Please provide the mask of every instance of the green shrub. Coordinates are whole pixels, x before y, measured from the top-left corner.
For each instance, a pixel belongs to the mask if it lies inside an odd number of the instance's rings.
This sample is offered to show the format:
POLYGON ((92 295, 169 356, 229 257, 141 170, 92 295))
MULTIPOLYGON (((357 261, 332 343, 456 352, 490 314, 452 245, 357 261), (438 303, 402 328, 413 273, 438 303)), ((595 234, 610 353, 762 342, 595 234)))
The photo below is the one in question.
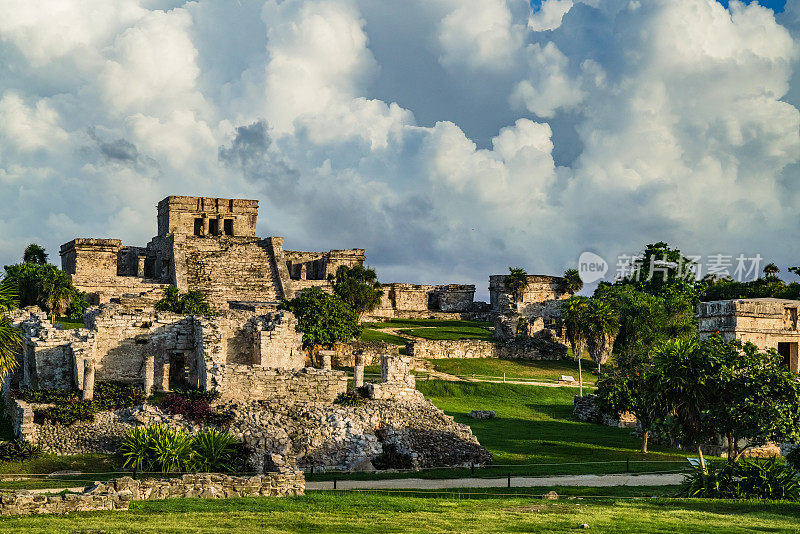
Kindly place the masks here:
POLYGON ((98 411, 113 410, 136 406, 143 403, 146 397, 143 389, 140 385, 123 383, 119 382, 108 381, 106 382, 98 382, 95 386, 94 397, 94 401, 97 405, 98 411))
POLYGON ((797 445, 792 448, 790 452, 786 455, 785 460, 787 464, 800 473, 800 445, 797 445))
POLYGON ((136 471, 180 472, 193 470, 209 472, 236 471, 250 471, 247 461, 250 452, 229 434, 212 429, 208 429, 192 437, 183 431, 158 424, 131 428, 124 440, 119 451, 124 460, 123 466, 136 471))
POLYGON ((79 421, 89 421, 93 419, 98 410, 96 404, 90 400, 72 400, 72 401, 50 407, 44 409, 34 410, 34 420, 39 423, 46 421, 63 425, 70 425, 79 421))
POLYGON ((731 499, 754 499, 799 501, 800 497, 800 484, 795 470, 789 466, 778 462, 776 457, 765 459, 744 459, 732 464, 727 462, 708 462, 706 474, 698 467, 685 477, 680 494, 687 497, 731 499))
POLYGON ((216 400, 220 397, 220 392, 215 390, 207 391, 191 388, 187 388, 183 389, 177 389, 172 393, 189 401, 203 401, 207 403, 210 403, 216 400))
POLYGON ((20 440, 13 440, 0 443, 0 461, 21 461, 40 456, 41 452, 40 448, 26 441, 20 440))
POLYGON ((365 402, 359 393, 354 391, 348 391, 339 394, 334 401, 334 404, 345 406, 354 407, 360 406, 365 402))
POLYGON ((192 440, 192 447, 195 451, 194 464, 194 468, 199 471, 208 472, 213 472, 232 471, 231 462, 233 458, 235 451, 233 446, 237 443, 235 439, 227 433, 218 431, 212 428, 199 433, 192 440))
POLYGON ((13 396, 26 402, 38 404, 51 404, 68 402, 80 399, 80 392, 76 390, 54 389, 43 389, 39 390, 25 390, 13 393, 13 396))
POLYGON ((192 290, 182 295, 175 286, 170 286, 165 288, 163 298, 156 303, 155 308, 161 311, 166 311, 183 315, 187 315, 210 316, 217 315, 217 311, 213 309, 202 292, 198 290, 192 290))

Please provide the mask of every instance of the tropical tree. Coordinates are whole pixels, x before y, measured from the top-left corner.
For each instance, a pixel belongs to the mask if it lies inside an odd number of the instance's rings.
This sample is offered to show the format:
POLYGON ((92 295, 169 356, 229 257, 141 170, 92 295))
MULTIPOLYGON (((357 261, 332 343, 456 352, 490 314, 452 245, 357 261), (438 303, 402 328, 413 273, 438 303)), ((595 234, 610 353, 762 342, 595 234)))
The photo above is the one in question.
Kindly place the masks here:
POLYGON ((336 341, 349 341, 360 335, 362 329, 359 323, 357 314, 349 305, 336 295, 328 294, 318 287, 312 287, 301 292, 299 296, 289 300, 284 299, 278 309, 284 309, 292 312, 298 319, 297 331, 303 333, 303 345, 312 350, 320 346, 331 347, 336 341))
POLYGON ((212 316, 217 314, 208 301, 202 291, 198 290, 191 290, 182 295, 176 286, 169 286, 164 289, 164 296, 155 305, 156 310, 170 312, 183 315, 212 316))
POLYGON ((639 259, 632 262, 629 274, 617 282, 617 284, 634 286, 638 290, 661 296, 680 296, 692 302, 698 301, 702 293, 702 284, 697 281, 695 272, 696 264, 693 260, 682 255, 679 249, 670 247, 666 242, 659 242, 654 244, 648 244, 639 259))
POLYGON ((509 267, 509 274, 505 276, 504 284, 506 289, 512 293, 515 303, 519 303, 522 301, 524 292, 528 284, 528 275, 525 269, 521 268, 515 268, 509 267))
POLYGON ((615 339, 620 327, 619 318, 610 301, 599 297, 590 298, 585 313, 585 324, 588 350, 591 358, 597 363, 599 374, 602 364, 606 363, 612 354, 615 339))
POLYGON ((680 339, 667 341, 656 348, 653 354, 653 362, 657 372, 655 388, 666 410, 673 414, 682 431, 686 445, 696 446, 702 470, 705 470, 705 462, 702 450, 702 443, 714 435, 714 429, 708 425, 708 421, 702 414, 713 401, 714 390, 713 381, 716 371, 710 368, 717 363, 708 360, 699 348, 699 342, 694 339, 680 339))
POLYGON ((43 265, 47 263, 48 254, 46 253, 44 248, 35 243, 31 243, 26 248, 24 252, 23 259, 23 263, 30 263, 39 265, 43 265))
POLYGON ((573 295, 578 292, 583 288, 583 282, 577 269, 569 269, 564 272, 561 284, 561 290, 566 293, 573 295))
POLYGON ((18 306, 13 284, 6 283, 6 280, 0 280, 0 380, 4 379, 14 368, 16 364, 16 352, 21 342, 21 338, 20 331, 12 326, 11 322, 6 313, 18 306))
POLYGON ((774 262, 771 262, 764 267, 763 272, 766 277, 776 277, 780 270, 774 262))
POLYGON ((328 280, 332 284, 334 293, 351 307, 360 318, 367 312, 374 310, 380 304, 383 293, 374 269, 358 265, 352 267, 338 266, 335 277, 329 274, 328 280))
POLYGON ((39 275, 38 279, 40 303, 48 312, 52 321, 57 316, 63 315, 69 306, 74 295, 74 287, 70 278, 67 274, 54 266, 48 264, 43 266, 39 275))
POLYGON ((642 431, 642 439, 641 452, 647 454, 649 433, 657 422, 661 421, 666 415, 665 405, 659 401, 658 376, 651 359, 648 353, 637 352, 630 354, 618 354, 611 371, 606 373, 598 380, 596 393, 599 399, 601 411, 618 415, 624 412, 629 412, 636 416, 642 431))
POLYGON ((572 296, 561 303, 561 312, 562 324, 565 330, 567 341, 573 353, 574 357, 578 363, 580 396, 583 392, 582 373, 582 356, 586 346, 586 309, 589 301, 588 297, 572 296))

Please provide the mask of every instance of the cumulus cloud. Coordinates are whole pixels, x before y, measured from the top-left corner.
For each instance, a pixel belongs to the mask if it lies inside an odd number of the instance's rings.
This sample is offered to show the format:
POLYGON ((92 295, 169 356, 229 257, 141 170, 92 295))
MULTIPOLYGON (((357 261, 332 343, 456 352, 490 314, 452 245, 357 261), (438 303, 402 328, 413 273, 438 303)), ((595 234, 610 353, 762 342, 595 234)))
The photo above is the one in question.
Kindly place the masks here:
POLYGON ((561 273, 587 248, 612 258, 662 238, 695 253, 756 253, 788 265, 797 261, 786 243, 798 239, 800 148, 800 22, 792 5, 780 16, 757 4, 732 1, 728 9, 713 0, 544 0, 533 9, 526 0, 410 0, 397 7, 361 0, 268 0, 250 3, 124 0, 113 7, 93 0, 70 0, 37 10, 25 2, 0 1, 7 17, 0 19, 0 177, 8 207, 1 216, 0 260, 16 261, 27 241, 41 241, 54 254, 58 245, 77 235, 117 237, 141 245, 154 233, 154 204, 167 193, 251 197, 261 200, 260 234, 286 235, 286 247, 300 249, 363 247, 384 281, 474 282, 484 294, 487 275, 517 264, 533 272, 561 273))

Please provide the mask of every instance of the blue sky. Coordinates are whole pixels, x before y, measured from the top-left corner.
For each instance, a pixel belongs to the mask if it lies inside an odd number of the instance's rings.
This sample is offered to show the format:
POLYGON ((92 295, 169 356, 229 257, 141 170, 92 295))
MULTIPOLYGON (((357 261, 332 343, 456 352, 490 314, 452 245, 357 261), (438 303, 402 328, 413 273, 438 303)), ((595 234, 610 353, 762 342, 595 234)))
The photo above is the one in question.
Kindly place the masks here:
MULTIPOLYGON (((759 0, 758 3, 764 6, 772 9, 776 12, 781 12, 785 10, 786 0, 759 0)), ((532 0, 531 3, 532 6, 537 7, 541 4, 541 0, 532 0)), ((719 2, 727 7, 730 0, 718 0, 719 2)))

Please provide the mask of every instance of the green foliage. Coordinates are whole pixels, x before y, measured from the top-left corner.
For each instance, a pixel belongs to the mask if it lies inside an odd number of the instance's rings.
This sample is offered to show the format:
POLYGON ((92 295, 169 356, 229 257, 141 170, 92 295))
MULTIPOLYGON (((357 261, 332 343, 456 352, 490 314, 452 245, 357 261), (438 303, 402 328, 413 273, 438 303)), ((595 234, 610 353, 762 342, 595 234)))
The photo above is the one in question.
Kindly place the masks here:
POLYGON ((26 402, 38 404, 65 403, 78 400, 80 399, 80 394, 77 390, 59 389, 29 389, 20 391, 14 393, 15 398, 19 398, 26 402))
POLYGON ((208 403, 210 403, 220 398, 220 392, 216 390, 207 391, 194 388, 185 388, 181 389, 176 389, 173 393, 189 401, 202 401, 208 403))
POLYGON ((583 282, 577 269, 567 269, 564 273, 561 285, 561 291, 573 295, 578 292, 583 288, 583 282))
POLYGON ((796 471, 800 472, 800 446, 795 445, 788 453, 785 458, 786 463, 790 466, 796 471))
POLYGON ((525 269, 521 268, 515 268, 509 267, 509 274, 505 276, 504 284, 506 289, 511 292, 516 302, 521 302, 524 291, 527 287, 528 283, 528 275, 525 269))
POLYGON ((528 337, 528 320, 524 317, 520 317, 517 324, 517 328, 515 333, 515 337, 520 338, 524 338, 528 337))
POLYGON ((357 315, 351 307, 337 296, 326 293, 318 287, 312 287, 301 292, 299 296, 291 300, 284 299, 281 303, 279 308, 291 311, 298 319, 297 331, 303 333, 303 343, 305 347, 322 346, 331 346, 337 341, 349 341, 361 334, 362 328, 359 324, 357 315))
POLYGON ((773 351, 762 353, 752 344, 742 344, 739 340, 726 341, 719 336, 713 336, 706 341, 682 340, 669 341, 657 347, 654 353, 658 397, 667 409, 672 413, 686 444, 698 444, 717 435, 728 437, 729 444, 728 457, 734 463, 747 448, 768 442, 797 441, 800 436, 800 378, 784 367, 781 358, 773 351), (743 447, 738 444, 745 440, 749 444, 743 447))
POLYGON ((800 283, 794 282, 787 284, 776 275, 745 282, 738 282, 729 278, 717 279, 706 278, 703 282, 703 289, 702 300, 707 301, 737 299, 742 298, 763 298, 800 299, 800 283))
POLYGON ((764 267, 763 272, 766 277, 775 277, 780 271, 779 267, 773 262, 771 262, 764 267))
POLYGON ((568 343, 576 359, 580 358, 586 347, 587 336, 586 317, 586 310, 589 299, 585 297, 577 296, 572 296, 561 303, 562 321, 568 343))
POLYGON ((663 297, 674 297, 681 298, 693 303, 699 301, 702 294, 702 284, 697 282, 694 269, 696 265, 694 261, 682 255, 679 249, 674 249, 664 242, 660 242, 653 244, 649 244, 645 247, 641 259, 633 263, 630 274, 614 285, 630 285, 640 291, 663 297))
POLYGON ((10 288, 18 298, 18 306, 25 307, 34 305, 39 306, 46 310, 53 319, 57 315, 68 314, 70 320, 81 321, 85 310, 88 306, 84 293, 77 290, 72 283, 71 278, 65 272, 50 264, 23 263, 14 265, 5 266, 6 276, 1 285, 10 288))
POLYGON ((16 365, 16 353, 21 341, 21 332, 12 326, 10 319, 7 317, 6 312, 15 308, 18 302, 16 293, 13 286, 5 283, 5 279, 0 282, 0 381, 4 378, 13 370, 16 365))
POLYGON ((42 265, 46 264, 48 256, 44 248, 35 243, 31 243, 26 248, 23 255, 23 262, 28 263, 42 265))
POLYGON ((166 311, 183 315, 210 316, 216 315, 217 313, 208 302, 204 294, 198 290, 190 290, 182 295, 176 286, 170 286, 165 288, 163 298, 156 303, 155 308, 160 311, 166 311))
POLYGON ((766 459, 746 459, 737 463, 717 462, 709 462, 706 472, 699 466, 686 476, 681 488, 681 496, 702 498, 725 499, 752 499, 800 501, 800 483, 794 469, 777 461, 775 457, 766 459))
POLYGON ((334 401, 334 404, 351 407, 361 406, 364 402, 363 398, 355 391, 350 390, 339 394, 334 401))
POLYGON ((37 457, 41 455, 41 449, 26 441, 20 440, 4 441, 0 443, 0 462, 18 461, 22 461, 37 457))
POLYGON ((333 286, 334 294, 347 304, 360 316, 364 313, 375 309, 380 303, 383 292, 377 278, 375 270, 371 268, 366 268, 361 265, 356 265, 352 267, 342 265, 337 268, 335 277, 331 275, 329 279, 333 286))
POLYGON ((56 424, 66 425, 70 425, 79 421, 89 421, 93 419, 98 410, 96 404, 90 400, 73 400, 73 401, 42 409, 34 410, 34 416, 35 420, 40 421, 46 420, 56 424))
POLYGON ((587 345, 590 356, 598 365, 598 370, 611 356, 615 339, 620 327, 620 321, 619 316, 611 301, 601 297, 595 296, 589 300, 584 312, 585 330, 587 345))
POLYGON ((182 472, 197 470, 207 472, 231 471, 234 466, 241 466, 239 445, 233 437, 226 433, 211 429, 204 430, 193 437, 182 431, 157 424, 148 426, 134 427, 129 431, 120 448, 120 453, 124 460, 123 466, 138 471, 182 472))
POLYGON ((492 332, 485 328, 479 327, 471 327, 468 326, 464 327, 418 328, 400 330, 400 334, 418 337, 425 339, 440 340, 475 339, 490 341, 494 338, 492 332))
POLYGON ((98 411, 114 410, 136 406, 143 403, 146 398, 143 388, 139 385, 110 381, 96 382, 93 399, 98 411))

